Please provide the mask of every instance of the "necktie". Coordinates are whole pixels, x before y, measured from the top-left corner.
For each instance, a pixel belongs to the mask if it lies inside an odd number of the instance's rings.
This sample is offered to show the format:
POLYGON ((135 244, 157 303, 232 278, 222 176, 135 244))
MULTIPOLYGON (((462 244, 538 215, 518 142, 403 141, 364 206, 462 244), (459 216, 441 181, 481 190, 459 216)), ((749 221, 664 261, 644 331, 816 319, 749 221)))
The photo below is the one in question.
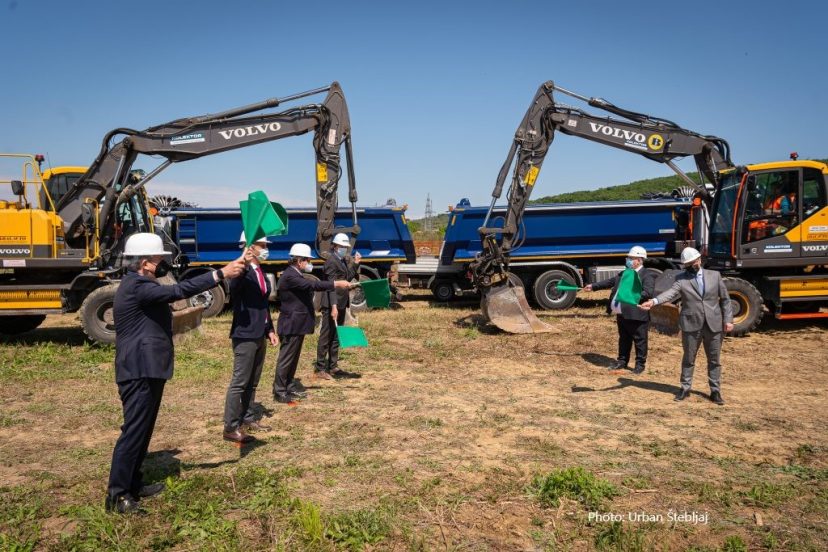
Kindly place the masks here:
POLYGON ((258 267, 255 267, 254 270, 256 272, 261 291, 263 296, 267 294, 266 285, 263 275, 261 271, 258 267))
POLYGON ((700 269, 697 276, 699 291, 700 289, 700 293, 703 297, 704 293, 704 287, 703 274, 701 270, 700 269))

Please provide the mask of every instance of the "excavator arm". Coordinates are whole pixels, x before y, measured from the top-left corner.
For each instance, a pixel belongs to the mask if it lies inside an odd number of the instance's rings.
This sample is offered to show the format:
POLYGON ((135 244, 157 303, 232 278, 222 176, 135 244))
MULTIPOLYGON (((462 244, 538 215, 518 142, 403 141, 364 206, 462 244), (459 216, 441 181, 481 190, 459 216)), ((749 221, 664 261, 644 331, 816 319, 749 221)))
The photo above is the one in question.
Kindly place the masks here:
POLYGON ((729 144, 719 137, 702 135, 685 129, 671 121, 620 108, 600 98, 589 98, 576 94, 547 81, 540 86, 516 132, 510 151, 498 174, 488 213, 480 230, 482 250, 470 267, 475 284, 481 292, 483 312, 495 325, 511 333, 530 333, 548 331, 549 327, 532 314, 521 288, 509 280, 508 266, 511 252, 519 235, 526 206, 556 131, 638 154, 654 161, 667 164, 704 199, 709 200, 709 195, 704 185, 704 179, 716 186, 719 180, 719 171, 732 166, 729 144), (574 97, 602 110, 625 119, 595 116, 580 109, 555 102, 553 95, 555 91, 574 97), (512 167, 512 178, 507 197, 506 215, 502 227, 489 226, 489 220, 512 167), (702 182, 695 182, 675 164, 673 159, 694 156, 702 182))
POLYGON ((313 143, 316 157, 317 248, 321 255, 328 253, 334 233, 340 231, 358 234, 360 230, 356 217, 357 196, 352 160, 350 121, 343 91, 337 82, 328 86, 280 99, 276 98, 214 114, 180 119, 139 131, 122 128, 116 129, 105 135, 100 152, 90 168, 60 200, 56 208, 64 222, 67 245, 81 248, 91 230, 88 217, 84 216, 83 204, 94 202, 100 206, 97 225, 100 230, 100 266, 112 266, 123 247, 121 229, 125 212, 137 231, 148 231, 149 221, 137 196, 143 186, 171 164, 314 131, 313 143), (335 229, 334 218, 337 207, 337 190, 342 171, 340 149, 344 143, 347 161, 349 197, 352 207, 353 227, 335 229), (306 105, 275 113, 258 113, 286 102, 327 91, 324 103, 306 105), (165 159, 158 167, 139 179, 131 169, 139 154, 159 156, 165 159), (124 137, 112 146, 113 141, 120 136, 124 137))

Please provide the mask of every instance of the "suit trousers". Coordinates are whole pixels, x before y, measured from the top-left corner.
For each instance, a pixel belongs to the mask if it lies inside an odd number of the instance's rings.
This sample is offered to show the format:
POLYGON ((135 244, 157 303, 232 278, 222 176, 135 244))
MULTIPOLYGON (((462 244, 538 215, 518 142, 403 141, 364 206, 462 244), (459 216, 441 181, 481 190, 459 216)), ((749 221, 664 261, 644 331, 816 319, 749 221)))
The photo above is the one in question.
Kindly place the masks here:
POLYGON ((645 367, 648 351, 648 343, 649 321, 643 321, 626 319, 617 314, 618 340, 618 360, 626 364, 630 359, 630 355, 633 344, 635 344, 636 358, 636 367, 645 367))
POLYGON ((123 409, 124 422, 121 428, 121 434, 114 447, 108 486, 108 495, 114 499, 122 494, 131 493, 135 498, 143 485, 142 464, 146 456, 160 405, 166 380, 157 378, 138 378, 117 384, 123 409))
POLYGON ((295 389, 294 379, 305 335, 279 335, 280 347, 276 369, 276 375, 273 390, 274 396, 281 395, 285 395, 295 389))
MULTIPOLYGON (((317 349, 317 356, 315 366, 315 371, 332 371, 337 369, 338 365, 339 341, 330 308, 323 308, 322 313, 319 339, 317 349)), ((337 325, 342 325, 345 321, 346 309, 340 309, 338 313, 336 321, 337 325)))
POLYGON ((225 431, 233 431, 239 428, 242 423, 253 421, 255 418, 251 407, 257 385, 260 379, 266 354, 267 339, 263 337, 259 339, 233 339, 234 364, 232 377, 226 395, 224 417, 224 423, 225 431))
POLYGON ((683 357, 681 367, 681 390, 691 390, 695 361, 700 345, 703 345, 707 359, 708 377, 711 394, 720 390, 720 382, 721 372, 720 355, 723 339, 723 332, 713 332, 705 322, 700 330, 692 332, 682 331, 683 357))

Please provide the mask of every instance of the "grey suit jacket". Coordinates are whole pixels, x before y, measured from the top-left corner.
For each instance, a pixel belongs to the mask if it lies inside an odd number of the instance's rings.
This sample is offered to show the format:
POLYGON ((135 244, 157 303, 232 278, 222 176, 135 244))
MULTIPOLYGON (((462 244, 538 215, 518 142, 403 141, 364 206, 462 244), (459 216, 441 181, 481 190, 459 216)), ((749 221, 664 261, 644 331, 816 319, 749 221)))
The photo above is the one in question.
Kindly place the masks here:
POLYGON ((713 332, 723 332, 723 324, 732 323, 733 319, 732 310, 728 293, 720 273, 702 268, 705 287, 703 298, 697 286, 695 274, 685 271, 678 274, 671 288, 656 297, 658 304, 672 301, 681 298, 681 310, 679 324, 682 331, 691 332, 701 330, 705 322, 713 332))

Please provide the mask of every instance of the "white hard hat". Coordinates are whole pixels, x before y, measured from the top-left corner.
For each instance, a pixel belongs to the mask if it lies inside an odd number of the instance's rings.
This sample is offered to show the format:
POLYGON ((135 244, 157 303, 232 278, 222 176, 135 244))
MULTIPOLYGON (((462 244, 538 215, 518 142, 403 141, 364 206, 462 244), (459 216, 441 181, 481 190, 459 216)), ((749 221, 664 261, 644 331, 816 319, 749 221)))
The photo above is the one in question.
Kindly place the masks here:
POLYGON ((643 247, 639 246, 634 246, 629 250, 628 256, 632 258, 638 258, 647 259, 647 252, 643 247))
POLYGON ((141 257, 163 255, 172 255, 171 251, 165 251, 161 237, 156 234, 150 233, 137 233, 130 236, 127 240, 124 251, 124 255, 130 257, 141 257))
MULTIPOLYGON (((243 247, 246 243, 246 238, 245 233, 246 232, 242 231, 239 238, 239 243, 240 247, 243 247)), ((254 243, 258 244, 263 243, 267 244, 271 244, 272 242, 265 237, 262 237, 257 240, 254 243)))
POLYGON ((333 240, 333 244, 346 247, 350 247, 350 240, 348 236, 344 233, 339 233, 334 236, 333 240))
POLYGON ((690 247, 686 247, 681 253, 681 264, 688 264, 693 262, 701 257, 700 252, 694 248, 690 247))
POLYGON ((311 249, 308 245, 301 243, 296 243, 290 248, 289 253, 291 257, 314 258, 311 249))

